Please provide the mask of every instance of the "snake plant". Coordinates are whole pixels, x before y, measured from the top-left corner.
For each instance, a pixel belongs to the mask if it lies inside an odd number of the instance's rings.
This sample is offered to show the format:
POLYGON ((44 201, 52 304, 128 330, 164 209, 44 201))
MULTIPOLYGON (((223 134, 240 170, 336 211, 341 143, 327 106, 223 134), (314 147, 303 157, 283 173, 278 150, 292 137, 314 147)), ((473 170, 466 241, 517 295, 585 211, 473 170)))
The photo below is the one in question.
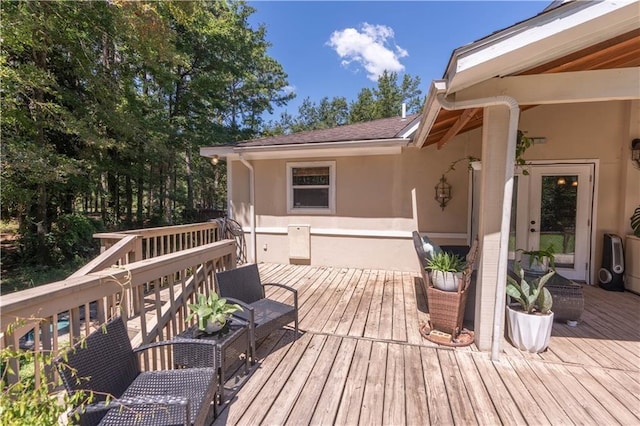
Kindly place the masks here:
POLYGON ((510 276, 507 276, 508 283, 506 289, 506 293, 518 302, 526 313, 531 314, 538 312, 544 314, 548 314, 551 310, 553 303, 551 294, 548 289, 544 287, 547 282, 553 275, 556 271, 551 271, 544 276, 536 278, 529 284, 524 277, 524 271, 518 262, 516 262, 514 268, 515 273, 521 278, 519 282, 510 276))

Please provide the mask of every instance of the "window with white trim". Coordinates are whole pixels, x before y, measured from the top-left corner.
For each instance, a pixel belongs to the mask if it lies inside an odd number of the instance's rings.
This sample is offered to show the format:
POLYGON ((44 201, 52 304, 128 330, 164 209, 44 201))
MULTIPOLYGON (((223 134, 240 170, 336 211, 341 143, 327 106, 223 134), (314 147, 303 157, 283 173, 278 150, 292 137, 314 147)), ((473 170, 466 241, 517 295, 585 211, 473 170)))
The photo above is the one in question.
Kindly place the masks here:
POLYGON ((287 213, 310 214, 335 214, 335 161, 320 162, 287 163, 287 213))

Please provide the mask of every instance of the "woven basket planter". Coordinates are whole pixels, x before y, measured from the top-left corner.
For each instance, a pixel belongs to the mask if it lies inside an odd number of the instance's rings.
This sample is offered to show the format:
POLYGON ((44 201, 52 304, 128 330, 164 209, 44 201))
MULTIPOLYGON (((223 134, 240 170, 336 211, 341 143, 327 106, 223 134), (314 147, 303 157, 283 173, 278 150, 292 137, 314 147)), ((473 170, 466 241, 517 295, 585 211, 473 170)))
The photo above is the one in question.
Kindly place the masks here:
POLYGON ((468 288, 459 292, 443 291, 431 286, 427 287, 427 298, 431 329, 448 333, 455 337, 462 331, 463 327, 464 314, 468 293, 468 288))

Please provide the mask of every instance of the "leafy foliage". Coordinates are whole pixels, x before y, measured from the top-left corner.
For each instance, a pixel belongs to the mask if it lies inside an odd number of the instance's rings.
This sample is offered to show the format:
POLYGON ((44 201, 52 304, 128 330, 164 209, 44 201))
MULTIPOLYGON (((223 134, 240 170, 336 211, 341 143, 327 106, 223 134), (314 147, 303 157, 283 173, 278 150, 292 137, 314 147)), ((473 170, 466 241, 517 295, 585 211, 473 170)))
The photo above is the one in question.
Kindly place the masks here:
POLYGON ((201 331, 206 329, 207 321, 215 322, 221 325, 225 324, 229 316, 235 312, 243 310, 241 306, 237 304, 229 304, 226 299, 219 297, 217 293, 213 292, 207 297, 205 294, 197 294, 197 303, 188 305, 191 311, 186 320, 189 321, 196 316, 198 320, 198 327, 201 331))
MULTIPOLYGON (((50 353, 36 352, 29 350, 16 350, 6 346, 0 351, 2 393, 0 391, 0 424, 10 426, 33 425, 58 425, 60 417, 66 417, 65 413, 69 408, 93 402, 94 394, 88 391, 69 394, 55 390, 59 384, 46 374, 42 374, 42 382, 36 386, 35 377, 35 365, 39 364, 41 371, 50 371, 54 368, 53 363, 54 356, 50 353), (17 359, 22 367, 18 372, 12 370, 11 363, 12 359, 17 359), (13 384, 9 384, 9 375, 18 374, 19 380, 13 384)), ((14 326, 19 324, 11 324, 8 329, 10 334, 14 326)))
POLYGON ((225 194, 224 166, 213 167, 198 152, 200 147, 255 137, 261 133, 263 112, 286 103, 294 95, 283 90, 289 84, 281 65, 267 55, 266 28, 248 23, 254 9, 243 2, 129 2, 118 0, 108 2, 69 2, 21 1, 0 3, 3 20, 3 41, 0 50, 0 77, 3 81, 1 127, 2 149, 0 161, 3 189, 0 193, 3 217, 17 217, 23 237, 31 241, 39 259, 46 259, 51 233, 66 227, 66 215, 87 212, 97 213, 109 228, 172 224, 192 217, 195 209, 223 209, 225 194))
POLYGON ((405 74, 401 82, 398 82, 398 73, 385 71, 379 78, 375 88, 363 88, 359 93, 356 100, 350 103, 343 97, 335 97, 331 99, 325 97, 317 104, 309 98, 304 99, 298 110, 297 116, 292 116, 286 112, 282 114, 279 121, 267 125, 265 131, 267 135, 283 134, 334 127, 342 125, 368 121, 400 115, 402 102, 406 104, 408 115, 418 112, 422 104, 421 92, 419 88, 420 78, 405 74))
POLYGON ((551 242, 546 249, 530 250, 519 249, 515 250, 518 251, 525 255, 528 255, 530 260, 530 264, 533 265, 537 264, 541 266, 544 262, 544 258, 547 258, 551 269, 555 270, 555 247, 551 242))
POLYGON ((432 258, 428 259, 427 266, 428 269, 433 271, 450 272, 463 272, 466 267, 466 263, 463 258, 455 254, 444 251, 442 251, 434 254, 432 258))
POLYGON ((506 289, 507 294, 518 302, 526 313, 531 314, 537 311, 543 314, 548 314, 552 307, 553 303, 551 294, 548 289, 544 287, 547 282, 555 273, 555 271, 551 271, 545 275, 537 278, 530 283, 527 282, 524 277, 524 271, 517 261, 514 268, 515 273, 519 277, 519 281, 510 276, 507 276, 508 283, 506 289))
POLYGON ((640 206, 638 206, 635 210, 633 214, 630 219, 630 224, 633 230, 635 236, 636 236, 640 237, 640 206))
POLYGON ((93 234, 104 230, 103 223, 80 214, 66 214, 58 217, 49 232, 45 234, 43 240, 38 239, 34 234, 26 232, 22 234, 19 241, 22 254, 23 264, 30 264, 29 259, 46 264, 56 264, 67 263, 77 258, 85 258, 96 254, 99 248, 98 241, 93 238, 93 234), (40 244, 44 245, 46 257, 37 259, 37 254, 41 248, 40 244))

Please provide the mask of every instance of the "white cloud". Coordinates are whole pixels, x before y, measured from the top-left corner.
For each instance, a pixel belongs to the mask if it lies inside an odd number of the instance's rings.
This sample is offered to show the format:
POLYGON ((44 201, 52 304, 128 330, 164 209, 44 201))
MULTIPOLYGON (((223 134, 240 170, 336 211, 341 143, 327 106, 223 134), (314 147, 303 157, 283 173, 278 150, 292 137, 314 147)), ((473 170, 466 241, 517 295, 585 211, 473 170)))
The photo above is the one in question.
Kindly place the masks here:
POLYGON ((297 89, 296 86, 292 85, 287 85, 279 89, 286 95, 288 95, 292 93, 295 93, 296 89, 297 89))
POLYGON ((366 70, 368 79, 376 81, 385 69, 390 72, 399 72, 404 70, 404 65, 400 64, 400 59, 409 55, 406 50, 395 44, 393 28, 382 25, 375 25, 364 23, 359 30, 352 28, 347 28, 333 32, 327 44, 335 50, 342 60, 341 64, 346 67, 353 63, 362 67, 366 70))

